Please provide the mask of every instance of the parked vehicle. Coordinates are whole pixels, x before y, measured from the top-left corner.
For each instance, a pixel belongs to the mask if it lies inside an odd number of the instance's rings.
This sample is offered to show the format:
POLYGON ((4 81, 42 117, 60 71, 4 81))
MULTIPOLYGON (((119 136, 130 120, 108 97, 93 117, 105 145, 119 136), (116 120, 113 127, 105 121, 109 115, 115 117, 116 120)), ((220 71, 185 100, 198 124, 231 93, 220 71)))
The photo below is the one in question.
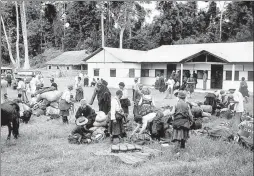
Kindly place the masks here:
POLYGON ((4 79, 8 71, 9 72, 12 74, 13 74, 13 69, 10 67, 1 67, 1 79, 4 79))

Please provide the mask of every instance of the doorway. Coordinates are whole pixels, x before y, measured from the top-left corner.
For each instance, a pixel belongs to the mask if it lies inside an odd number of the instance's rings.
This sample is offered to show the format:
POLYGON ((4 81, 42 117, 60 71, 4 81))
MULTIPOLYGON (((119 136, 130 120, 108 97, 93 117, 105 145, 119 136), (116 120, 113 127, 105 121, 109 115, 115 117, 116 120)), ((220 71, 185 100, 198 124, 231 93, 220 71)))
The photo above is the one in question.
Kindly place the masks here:
POLYGON ((223 79, 223 65, 211 65, 211 89, 222 89, 223 79))
POLYGON ((167 78, 169 78, 172 73, 173 69, 175 72, 176 70, 177 65, 175 64, 167 64, 167 78))

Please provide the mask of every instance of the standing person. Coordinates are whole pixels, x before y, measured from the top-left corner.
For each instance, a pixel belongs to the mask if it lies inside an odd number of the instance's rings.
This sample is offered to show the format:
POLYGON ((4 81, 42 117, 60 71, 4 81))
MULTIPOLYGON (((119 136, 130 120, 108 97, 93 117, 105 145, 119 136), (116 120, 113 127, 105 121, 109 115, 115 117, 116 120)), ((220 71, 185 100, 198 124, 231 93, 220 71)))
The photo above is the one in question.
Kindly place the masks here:
POLYGON ((203 90, 206 90, 207 79, 208 79, 207 71, 204 71, 203 76, 203 90))
POLYGON ((160 79, 159 74, 157 74, 155 82, 155 89, 158 90, 159 88, 159 77, 160 79))
POLYGON ((111 94, 108 88, 99 80, 97 83, 96 88, 95 86, 94 92, 92 96, 91 100, 89 104, 92 105, 96 96, 97 96, 98 101, 99 111, 102 111, 107 115, 110 110, 111 106, 111 94))
POLYGON ((187 89, 190 94, 190 99, 193 92, 194 92, 195 84, 195 79, 193 77, 193 73, 192 75, 191 73, 190 78, 187 79, 187 89))
POLYGON ((52 87, 56 88, 54 89, 57 90, 58 90, 58 86, 57 85, 54 81, 54 78, 50 78, 51 86, 52 87))
POLYGON ((139 102, 142 96, 142 93, 141 92, 143 88, 143 85, 142 84, 138 84, 137 88, 138 87, 137 91, 136 89, 135 91, 134 98, 133 102, 134 100, 134 104, 133 111, 134 119, 138 117, 139 115, 139 102))
POLYGON ((192 120, 193 122, 193 118, 189 105, 185 102, 186 95, 183 91, 179 91, 178 94, 178 98, 179 98, 175 106, 173 106, 171 113, 173 116, 173 138, 172 142, 179 142, 177 143, 181 146, 179 147, 183 149, 185 148, 185 144, 187 140, 189 137, 189 132, 191 124, 192 120))
POLYGON ((42 75, 37 75, 36 78, 36 90, 40 90, 43 86, 43 80, 41 76, 42 75))
POLYGON ((59 115, 63 117, 62 118, 64 124, 68 124, 69 123, 68 121, 69 111, 71 108, 73 104, 73 98, 72 98, 73 96, 71 91, 73 90, 73 86, 71 85, 69 85, 68 88, 69 89, 65 91, 62 96, 59 102, 59 108, 60 112, 59 115))
POLYGON ((81 78, 82 77, 78 77, 78 82, 76 82, 75 87, 76 91, 75 100, 78 102, 85 97, 84 96, 84 95, 82 87, 81 78))
POLYGON ((174 81, 176 74, 175 70, 173 70, 170 76, 170 78, 171 76, 174 81))
POLYGON ((245 77, 242 77, 240 84, 239 92, 241 92, 243 97, 245 98, 247 104, 248 100, 249 95, 247 82, 245 81, 245 77))
POLYGON ((119 85, 119 87, 123 94, 120 100, 121 106, 125 114, 126 120, 127 122, 127 118, 129 114, 129 107, 131 104, 129 99, 128 98, 128 92, 126 88, 125 89, 125 84, 122 82, 120 82, 119 85))
POLYGON ((166 87, 165 80, 163 75, 162 73, 159 79, 159 84, 160 86, 159 91, 162 93, 164 93, 166 89, 166 87))
POLYGON ((7 92, 8 82, 6 80, 2 79, 1 80, 1 103, 5 102, 5 101, 7 98, 7 92))
POLYGON ((175 82, 176 81, 174 81, 172 76, 170 76, 170 77, 167 82, 168 83, 166 83, 168 87, 166 91, 167 93, 165 99, 167 99, 170 93, 170 98, 172 98, 173 93, 173 89, 175 82))
POLYGON ((122 107, 121 109, 121 105, 120 100, 123 95, 122 91, 120 90, 119 89, 116 93, 116 95, 111 101, 111 111, 109 114, 110 118, 109 131, 111 135, 114 144, 115 142, 115 138, 120 138, 127 137, 123 123, 124 123, 124 113, 122 107))
POLYGON ((18 89, 18 94, 21 95, 21 101, 27 103, 28 102, 26 86, 25 83, 22 78, 17 78, 19 79, 18 84, 17 91, 18 89))
POLYGON ((36 90, 37 78, 33 75, 32 74, 32 78, 30 82, 30 86, 31 94, 35 94, 36 90))
POLYGON ((243 103, 244 99, 242 95, 239 91, 236 91, 236 89, 229 89, 229 91, 233 96, 233 101, 230 102, 235 104, 234 105, 235 116, 233 117, 234 121, 233 130, 237 130, 238 128, 239 123, 240 125, 242 114, 244 111, 244 105, 243 103))
POLYGON ((176 72, 174 81, 176 82, 180 82, 180 74, 178 69, 176 72))
POLYGON ((193 72, 193 76, 195 83, 195 88, 196 90, 197 80, 197 74, 194 70, 193 72))
POLYGON ((82 81, 84 77, 84 76, 81 70, 78 76, 79 77, 81 78, 81 83, 82 81))
POLYGON ((96 86, 97 83, 94 77, 93 80, 91 83, 91 87, 96 86))
POLYGON ((139 104, 139 110, 138 114, 142 116, 144 116, 154 111, 155 107, 155 105, 154 98, 152 97, 150 89, 148 87, 144 87, 146 88, 143 88, 141 92, 142 94, 142 96, 141 97, 138 106, 139 104))
POLYGON ((87 74, 88 73, 85 73, 84 78, 84 87, 88 86, 87 87, 89 86, 89 78, 87 74))
POLYGON ((135 91, 139 89, 138 82, 138 78, 135 78, 134 80, 134 84, 132 85, 133 95, 133 101, 136 99, 134 98, 135 96, 135 91))
POLYGON ((7 72, 6 79, 8 83, 8 86, 11 87, 12 80, 12 76, 10 72, 7 72))

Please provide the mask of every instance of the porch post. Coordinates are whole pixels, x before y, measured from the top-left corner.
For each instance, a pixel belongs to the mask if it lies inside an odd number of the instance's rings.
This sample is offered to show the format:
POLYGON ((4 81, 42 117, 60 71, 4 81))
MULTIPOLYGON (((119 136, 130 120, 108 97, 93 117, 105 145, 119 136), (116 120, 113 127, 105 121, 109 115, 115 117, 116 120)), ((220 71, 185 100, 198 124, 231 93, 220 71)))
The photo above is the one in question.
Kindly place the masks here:
POLYGON ((235 64, 233 64, 232 67, 232 83, 234 81, 235 75, 235 64))
POLYGON ((181 62, 181 75, 180 73, 181 76, 180 81, 180 85, 182 85, 183 81, 183 64, 181 62))

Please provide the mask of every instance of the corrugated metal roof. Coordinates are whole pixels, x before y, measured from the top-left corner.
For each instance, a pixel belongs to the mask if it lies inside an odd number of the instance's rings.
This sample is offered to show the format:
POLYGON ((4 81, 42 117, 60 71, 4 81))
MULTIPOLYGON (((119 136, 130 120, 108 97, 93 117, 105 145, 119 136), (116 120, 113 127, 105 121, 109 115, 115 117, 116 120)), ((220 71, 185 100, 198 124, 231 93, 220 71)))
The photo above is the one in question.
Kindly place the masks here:
POLYGON ((115 63, 124 62, 134 62, 134 63, 142 61, 142 59, 145 55, 146 51, 135 50, 127 49, 114 48, 104 47, 102 50, 102 48, 94 52, 97 54, 94 54, 94 53, 90 56, 88 56, 85 60, 86 62, 98 63, 111 62, 115 63))
POLYGON ((68 51, 47 62, 45 63, 48 65, 76 65, 85 64, 85 62, 83 61, 88 55, 86 51, 87 50, 83 50, 79 51, 68 51))
POLYGON ((253 62, 253 42, 238 42, 234 43, 214 43, 196 44, 174 45, 164 45, 158 48, 154 49, 151 50, 147 52, 145 58, 143 58, 142 62, 180 62, 184 59, 195 54, 200 52, 204 50, 209 52, 216 56, 217 56, 226 60, 229 62, 253 62))

